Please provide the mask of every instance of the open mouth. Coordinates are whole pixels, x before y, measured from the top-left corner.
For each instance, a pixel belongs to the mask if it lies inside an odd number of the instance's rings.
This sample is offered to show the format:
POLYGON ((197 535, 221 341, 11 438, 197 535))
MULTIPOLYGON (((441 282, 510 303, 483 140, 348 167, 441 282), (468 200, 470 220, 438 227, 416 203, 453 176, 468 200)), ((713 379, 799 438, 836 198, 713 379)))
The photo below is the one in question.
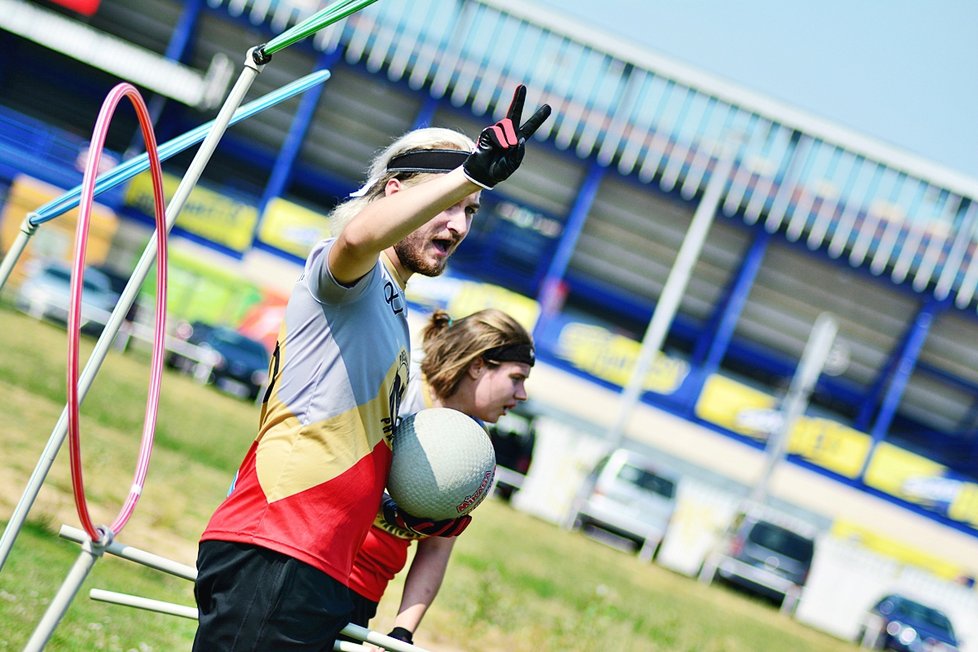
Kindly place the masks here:
POLYGON ((433 239, 432 243, 438 252, 442 255, 446 256, 450 254, 454 245, 454 241, 450 239, 433 239))

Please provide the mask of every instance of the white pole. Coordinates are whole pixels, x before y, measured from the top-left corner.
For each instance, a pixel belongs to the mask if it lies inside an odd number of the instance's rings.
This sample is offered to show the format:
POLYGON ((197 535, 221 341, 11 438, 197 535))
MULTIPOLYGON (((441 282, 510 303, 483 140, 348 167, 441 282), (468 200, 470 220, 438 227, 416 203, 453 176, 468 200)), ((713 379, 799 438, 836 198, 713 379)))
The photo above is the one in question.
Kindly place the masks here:
POLYGON ((720 154, 705 190, 663 289, 647 329, 629 381, 621 395, 620 408, 616 420, 606 436, 614 447, 618 447, 624 438, 625 425, 641 396, 648 371, 654 359, 660 352, 666 335, 673 320, 710 227, 719 207, 721 196, 734 164, 734 158, 727 147, 718 147, 720 154))
POLYGON ((780 422, 777 429, 769 434, 766 450, 765 463, 761 474, 750 495, 750 501, 761 504, 767 496, 770 481, 776 467, 784 456, 790 434, 796 421, 804 412, 808 404, 809 398, 831 350, 838 331, 838 323, 830 313, 821 313, 817 318, 807 342, 797 369, 782 403, 780 422))
POLYGON ((31 213, 23 221, 17 236, 0 263, 0 289, 3 288, 11 273, 14 267, 33 234, 35 233, 38 227, 30 222, 31 213))
MULTIPOLYGON (((112 541, 105 547, 105 551, 119 557, 193 582, 196 578, 197 572, 195 568, 131 546, 112 541)), ((88 540, 88 536, 83 530, 66 525, 62 525, 59 533, 60 537, 79 543, 83 543, 88 540)))
POLYGON ((24 648, 24 652, 40 652, 45 647, 58 624, 63 618, 73 599, 104 549, 100 546, 93 546, 92 542, 86 538, 82 546, 82 551, 57 592, 24 648))
MULTIPOLYGON (((172 227, 228 126, 234 113, 262 68, 253 61, 252 48, 245 57, 245 67, 214 122, 213 127, 201 145, 167 207, 166 222, 167 232, 172 227)), ((79 378, 79 401, 83 400, 114 339, 148 272, 154 261, 158 234, 154 231, 125 289, 102 332, 79 378)), ((23 493, 0 538, 0 571, 4 566, 14 542, 67 435, 67 409, 66 405, 49 439, 23 493)))
POLYGON ((159 600, 101 589, 90 589, 89 596, 92 600, 136 608, 163 614, 176 616, 197 621, 198 615, 198 608, 185 606, 159 600))
MULTIPOLYGON (((129 594, 99 589, 90 589, 90 599, 191 619, 198 619, 198 610, 195 608, 129 594)), ((393 652, 427 652, 422 648, 350 623, 342 629, 341 633, 349 637, 376 645, 393 652)), ((339 640, 334 649, 356 651, 370 649, 356 644, 339 645, 339 640)))

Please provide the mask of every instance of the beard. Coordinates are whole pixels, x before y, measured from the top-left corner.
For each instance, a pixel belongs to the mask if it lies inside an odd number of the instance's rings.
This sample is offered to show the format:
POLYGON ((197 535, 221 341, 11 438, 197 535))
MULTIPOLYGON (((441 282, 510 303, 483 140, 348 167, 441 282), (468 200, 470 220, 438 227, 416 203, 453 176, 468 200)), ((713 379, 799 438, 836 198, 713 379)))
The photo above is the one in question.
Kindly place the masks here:
POLYGON ((394 245, 394 250, 400 262, 405 269, 411 272, 430 277, 438 276, 443 273, 447 263, 447 257, 434 261, 427 259, 423 253, 428 243, 428 238, 418 232, 414 232, 394 245))

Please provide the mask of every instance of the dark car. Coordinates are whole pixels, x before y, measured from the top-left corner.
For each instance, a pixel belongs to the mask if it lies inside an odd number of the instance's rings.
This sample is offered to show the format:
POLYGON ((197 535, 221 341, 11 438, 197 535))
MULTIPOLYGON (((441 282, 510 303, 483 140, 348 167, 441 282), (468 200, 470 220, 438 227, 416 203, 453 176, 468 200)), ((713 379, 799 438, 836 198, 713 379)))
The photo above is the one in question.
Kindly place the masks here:
POLYGON ((960 647, 950 620, 942 611, 899 594, 891 594, 882 598, 869 609, 862 619, 857 640, 863 647, 878 650, 894 650, 900 652, 956 652, 960 647))
POLYGON ((496 485, 496 494, 505 500, 509 500, 522 484, 524 478, 531 466, 536 434, 534 424, 535 416, 524 406, 499 418, 495 424, 489 424, 488 429, 497 460, 496 485))
POLYGON ((228 327, 196 321, 191 323, 184 323, 177 327, 174 340, 170 346, 166 361, 167 366, 187 372, 203 383, 213 384, 222 390, 243 398, 257 399, 267 379, 267 373, 270 356, 264 344, 228 327))
POLYGON ((797 531, 795 526, 752 514, 741 514, 734 522, 730 535, 724 539, 718 549, 707 557, 700 572, 700 580, 709 583, 718 579, 776 602, 787 612, 793 611, 811 569, 815 548, 813 532, 797 531))

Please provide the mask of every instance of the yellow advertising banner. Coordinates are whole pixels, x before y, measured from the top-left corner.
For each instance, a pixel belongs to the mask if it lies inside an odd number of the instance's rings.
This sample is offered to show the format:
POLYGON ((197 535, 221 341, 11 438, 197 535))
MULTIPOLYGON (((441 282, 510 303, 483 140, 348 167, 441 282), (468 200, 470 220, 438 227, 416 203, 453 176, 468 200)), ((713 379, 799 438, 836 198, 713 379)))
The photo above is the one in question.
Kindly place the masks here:
POLYGON ((831 420, 822 418, 801 417, 797 421, 790 434, 788 449, 790 453, 799 455, 829 470, 853 479, 857 478, 870 449, 871 439, 868 435, 831 420))
MULTIPOLYGON (((32 177, 20 174, 14 178, 7 193, 0 216, 0 250, 6 251, 18 236, 22 224, 27 214, 63 194, 63 190, 32 177)), ((17 283, 23 274, 23 266, 31 258, 48 258, 69 262, 74 257, 75 235, 79 210, 75 208, 39 227, 32 237, 31 246, 26 249, 30 257, 20 259, 12 272, 12 277, 17 283)), ((86 260, 90 264, 99 264, 105 262, 118 227, 118 217, 111 209, 96 202, 92 207, 86 260)))
POLYGON ((712 375, 706 381, 695 407, 696 414, 705 420, 737 433, 765 440, 767 430, 758 421, 768 422, 768 417, 776 406, 776 399, 771 395, 720 375, 712 375), (755 415, 760 418, 754 420, 755 415))
MULTIPOLYGON (((703 419, 732 431, 763 441, 781 425, 775 397, 729 378, 713 374, 706 382, 696 406, 696 414, 703 419)), ((868 435, 829 419, 803 416, 796 421, 789 435, 787 452, 799 455, 836 473, 852 478, 857 478, 872 442, 868 435)))
MULTIPOLYGON (((923 456, 882 441, 876 447, 863 479, 867 485, 899 498, 924 506, 955 520, 978 526, 978 484, 949 477, 947 467, 923 456)), ((698 416, 728 430, 763 441, 781 425, 775 397, 729 378, 713 374, 705 383, 695 409, 698 416)), ((828 470, 853 479, 857 479, 871 448, 872 438, 867 434, 826 418, 801 416, 789 433, 788 452, 802 457, 828 470)))
MULTIPOLYGON (((591 375, 624 387, 628 384, 641 348, 641 343, 624 336, 616 334, 600 326, 572 322, 562 327, 557 343, 556 354, 591 375)), ((675 359, 660 353, 651 366, 643 384, 645 390, 667 395, 676 391, 689 373, 689 365, 685 361, 675 359)))
POLYGON ((472 282, 462 282, 449 300, 446 309, 453 317, 460 318, 486 308, 496 308, 509 314, 526 329, 532 332, 540 313, 539 304, 534 300, 496 285, 472 282))
POLYGON ((866 484, 909 501, 940 511, 945 511, 948 517, 978 527, 978 484, 949 477, 947 467, 925 457, 882 441, 877 447, 864 479, 866 484))
POLYGON ((950 503, 947 509, 947 514, 950 518, 967 523, 974 527, 978 527, 978 484, 971 482, 961 482, 950 503))
MULTIPOLYGON (((209 189, 197 186, 191 192, 175 224, 179 228, 242 254, 251 247, 258 216, 256 207, 230 198, 209 189)), ((147 171, 133 178, 126 190, 124 200, 126 205, 137 209, 150 216, 154 214, 151 175, 147 171)), ((173 175, 164 174, 164 195, 167 200, 172 197, 181 180, 173 175)))
POLYGON ((840 519, 832 523, 831 535, 838 539, 857 542, 869 549, 905 564, 925 569, 944 579, 956 580, 967 574, 967 570, 956 564, 950 563, 939 556, 903 543, 895 539, 881 535, 871 528, 853 522, 840 519))
POLYGON ((309 209, 281 198, 275 198, 267 205, 259 227, 258 237, 262 242, 304 259, 315 244, 331 235, 331 229, 327 217, 321 213, 309 209))
POLYGON ((943 477, 946 467, 928 458, 895 446, 886 442, 880 442, 876 448, 872 461, 867 470, 864 480, 866 484, 912 502, 925 503, 919 490, 919 479, 943 477))

